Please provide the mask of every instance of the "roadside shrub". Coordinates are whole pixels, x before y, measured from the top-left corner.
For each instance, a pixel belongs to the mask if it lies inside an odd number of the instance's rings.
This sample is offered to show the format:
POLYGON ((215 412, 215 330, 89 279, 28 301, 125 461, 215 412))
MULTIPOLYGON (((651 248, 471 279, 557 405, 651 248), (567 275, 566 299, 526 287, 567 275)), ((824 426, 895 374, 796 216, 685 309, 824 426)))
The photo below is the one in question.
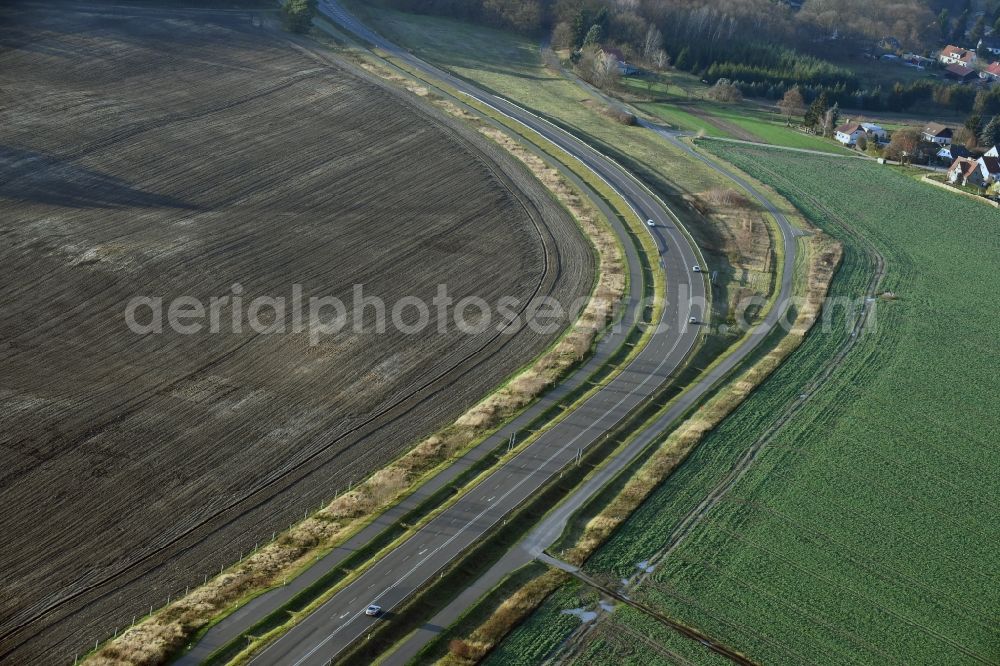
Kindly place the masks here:
POLYGON ((627 112, 609 108, 605 111, 605 115, 615 121, 623 125, 630 126, 636 126, 638 123, 638 119, 634 114, 627 112))

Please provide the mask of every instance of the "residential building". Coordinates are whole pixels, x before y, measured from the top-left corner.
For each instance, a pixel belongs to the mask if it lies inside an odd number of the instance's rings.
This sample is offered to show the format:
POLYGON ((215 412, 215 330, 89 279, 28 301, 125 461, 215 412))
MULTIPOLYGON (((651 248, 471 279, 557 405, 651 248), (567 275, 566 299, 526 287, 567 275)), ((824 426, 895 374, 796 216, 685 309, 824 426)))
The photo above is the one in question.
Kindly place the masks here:
POLYGON ((949 128, 943 125, 936 123, 929 123, 922 131, 922 140, 944 146, 952 144, 953 131, 949 128))
POLYGON ((950 64, 945 69, 944 74, 945 78, 958 81, 961 83, 966 83, 975 80, 979 75, 975 69, 959 64, 950 64))
POLYGON ((834 136, 836 140, 845 145, 852 146, 856 144, 859 138, 863 135, 869 140, 885 144, 888 140, 888 134, 881 126, 871 123, 848 122, 836 128, 834 136))
POLYGON ((994 81, 1000 81, 1000 62, 993 62, 979 75, 984 79, 994 81))
POLYGON ((994 55, 1000 56, 1000 35, 995 33, 983 37, 977 45, 977 50, 982 49, 987 51, 994 55))
POLYGON ((970 181, 975 175, 978 169, 978 165, 977 161, 970 158, 957 158, 948 169, 947 174, 948 182, 952 184, 962 185, 979 184, 970 181))
POLYGON ((988 150, 984 155, 984 157, 1000 157, 1000 147, 994 146, 988 150))
POLYGON ((996 157, 987 157, 985 156, 976 161, 977 180, 981 181, 981 185, 987 187, 995 183, 1000 182, 1000 158, 996 157))
POLYGON ((869 137, 874 139, 880 143, 887 143, 889 140, 889 135, 887 131, 879 125, 872 123, 861 123, 861 125, 865 130, 869 136, 869 137))
POLYGON ((612 57, 615 61, 617 65, 619 73, 623 76, 628 76, 637 74, 641 72, 640 68, 628 63, 622 51, 616 48, 602 47, 602 52, 606 55, 612 57))
POLYGON ((976 64, 977 58, 975 51, 970 50, 950 45, 940 52, 938 59, 942 64, 947 65, 955 64, 966 67, 972 67, 976 64))
POLYGON ((866 133, 864 129, 860 123, 846 123, 836 128, 834 136, 837 141, 848 146, 852 146, 856 144, 858 138, 866 133))
POLYGON ((988 187, 1000 181, 1000 158, 983 156, 977 160, 969 158, 958 158, 949 168, 947 173, 948 181, 953 184, 958 184, 967 186, 988 187))
POLYGON ((952 164, 957 158, 968 158, 972 154, 965 147, 957 144, 952 144, 950 145, 942 146, 935 156, 941 161, 948 164, 952 164))

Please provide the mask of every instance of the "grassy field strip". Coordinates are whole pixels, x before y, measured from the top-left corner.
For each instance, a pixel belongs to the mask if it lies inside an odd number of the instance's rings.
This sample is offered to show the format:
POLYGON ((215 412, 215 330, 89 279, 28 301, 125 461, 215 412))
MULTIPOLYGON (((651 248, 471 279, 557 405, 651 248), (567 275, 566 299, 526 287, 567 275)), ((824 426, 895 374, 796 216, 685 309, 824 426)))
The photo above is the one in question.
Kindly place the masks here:
POLYGON ((832 154, 849 154, 848 150, 831 140, 803 133, 787 126, 783 117, 751 101, 729 104, 723 104, 702 97, 707 87, 697 82, 697 93, 676 94, 668 91, 676 86, 661 82, 678 77, 678 72, 650 74, 657 80, 650 81, 639 77, 627 77, 622 80, 622 89, 637 98, 630 102, 633 106, 681 131, 700 133, 706 137, 745 139, 778 146, 815 150, 832 154))

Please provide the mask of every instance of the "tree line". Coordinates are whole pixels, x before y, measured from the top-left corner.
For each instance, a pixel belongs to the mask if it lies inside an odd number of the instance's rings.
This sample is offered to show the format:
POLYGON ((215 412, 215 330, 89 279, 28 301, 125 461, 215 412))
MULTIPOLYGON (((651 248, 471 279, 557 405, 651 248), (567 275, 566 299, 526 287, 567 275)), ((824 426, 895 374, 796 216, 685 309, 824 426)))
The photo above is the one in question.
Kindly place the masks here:
POLYGON ((806 84, 831 89, 840 86, 852 93, 858 88, 858 80, 850 70, 830 64, 810 52, 821 54, 826 48, 848 49, 856 42, 892 35, 916 49, 937 36, 937 27, 927 0, 894 0, 890 3, 867 0, 806 0, 798 13, 781 0, 653 0, 614 2, 610 0, 375 0, 383 5, 406 11, 445 15, 538 36, 550 31, 555 47, 581 49, 589 34, 620 48, 630 58, 651 66, 650 54, 662 49, 674 67, 714 81, 723 78, 748 84, 773 85, 783 81, 789 84, 806 84), (646 39, 655 30, 660 42, 651 49, 646 39))

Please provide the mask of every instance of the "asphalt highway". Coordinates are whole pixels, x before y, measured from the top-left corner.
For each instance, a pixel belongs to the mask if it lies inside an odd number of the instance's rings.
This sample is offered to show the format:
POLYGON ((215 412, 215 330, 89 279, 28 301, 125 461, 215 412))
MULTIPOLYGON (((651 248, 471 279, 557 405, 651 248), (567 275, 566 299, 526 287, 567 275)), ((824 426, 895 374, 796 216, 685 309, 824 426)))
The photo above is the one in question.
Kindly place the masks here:
MULTIPOLYGON (((634 326, 641 318, 645 303, 642 297, 644 278, 638 252, 625 226, 598 195, 592 193, 591 201, 610 222, 623 247, 631 287, 621 306, 621 316, 600 340, 595 351, 584 364, 563 381, 549 390, 537 401, 503 427, 379 516, 367 526, 286 584, 272 589, 252 599, 209 629, 192 648, 173 662, 179 666, 194 666, 201 663, 216 651, 225 646, 326 574, 342 565, 349 556, 388 529, 440 489, 451 482, 470 467, 528 427, 536 417, 561 401, 569 393, 587 381, 627 339, 634 326)), ((587 187, 575 174, 553 160, 551 164, 586 193, 587 187)))
POLYGON ((292 665, 327 664, 375 624, 390 619, 392 610, 530 496, 650 395, 677 369, 697 341, 700 327, 686 323, 690 316, 701 318, 700 306, 706 302, 706 284, 703 275, 691 270, 701 262, 667 208, 623 169, 581 141, 518 106, 477 89, 395 47, 368 30, 336 4, 323 1, 319 9, 336 22, 412 66, 520 122, 576 157, 622 195, 641 220, 653 219, 655 225, 652 229, 665 269, 669 295, 660 322, 646 347, 618 376, 560 422, 482 482, 478 486, 379 561, 284 636, 257 655, 251 663, 292 665), (364 609, 370 604, 380 604, 387 617, 380 619, 365 616, 364 609))
MULTIPOLYGON (((335 660, 352 643, 367 634, 376 622, 392 621, 392 609, 440 571, 615 425, 666 381, 679 366, 697 341, 700 324, 687 324, 692 315, 700 321, 706 297, 705 275, 691 271, 701 261, 665 205, 616 163, 578 139, 513 103, 485 92, 422 61, 371 32, 338 5, 324 0, 319 9, 329 18, 412 67, 505 114, 573 155, 615 189, 642 220, 651 219, 667 282, 667 303, 650 342, 622 372, 593 396, 406 541, 399 545, 281 638, 259 653, 251 663, 299 666, 326 664, 335 660), (371 603, 383 607, 383 618, 367 617, 363 610, 371 603)), ((791 291, 791 278, 795 255, 794 233, 781 214, 768 204, 785 236, 785 262, 777 305, 713 376, 698 384, 683 400, 692 402, 753 349, 760 338, 777 325, 791 291)), ((551 539, 559 525, 547 520, 533 535, 532 552, 551 539)), ((577 492, 567 506, 581 502, 597 487, 577 492)), ((617 456, 608 469, 620 468, 631 455, 617 456)), ((657 433, 647 429, 641 439, 647 441, 657 433)), ((750 192, 766 203, 751 187, 750 192)), ((641 449, 633 447, 632 457, 641 449)))

